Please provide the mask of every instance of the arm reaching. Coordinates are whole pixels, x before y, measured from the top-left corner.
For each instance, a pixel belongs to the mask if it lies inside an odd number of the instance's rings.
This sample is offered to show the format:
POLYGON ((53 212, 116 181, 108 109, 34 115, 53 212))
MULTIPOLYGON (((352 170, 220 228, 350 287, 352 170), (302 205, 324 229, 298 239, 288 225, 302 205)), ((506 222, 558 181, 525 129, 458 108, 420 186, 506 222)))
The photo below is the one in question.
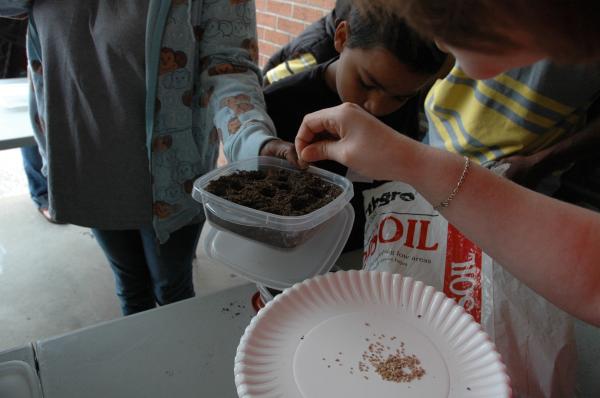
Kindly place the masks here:
POLYGON ((528 156, 513 156, 503 159, 500 163, 509 163, 510 167, 504 176, 526 187, 535 188, 541 179, 554 171, 562 169, 577 161, 596 156, 597 150, 600 146, 600 117, 597 117, 580 131, 573 135, 564 139, 553 145, 547 148, 528 156))
MULTIPOLYGON (((460 191, 449 207, 442 211, 446 218, 515 276, 559 307, 572 314, 595 325, 600 324, 600 215, 596 213, 543 196, 496 175, 477 165, 473 165, 460 191)), ((296 147, 301 159, 308 162, 326 159, 335 160, 375 179, 400 180, 410 184, 434 205, 446 199, 456 184, 463 170, 464 160, 459 156, 427 146, 398 134, 358 107, 345 104, 338 107, 324 110, 306 116, 296 139, 296 147), (320 140, 323 133, 327 133, 330 137, 320 140)))
POLYGON ((200 44, 198 50, 201 57, 200 64, 200 83, 207 90, 206 101, 215 126, 223 140, 225 156, 230 160, 237 160, 258 155, 262 147, 270 140, 275 138, 275 129, 266 111, 260 83, 261 75, 256 63, 258 56, 258 51, 255 20, 254 1, 240 2, 213 1, 202 3, 200 25, 194 28, 200 44))

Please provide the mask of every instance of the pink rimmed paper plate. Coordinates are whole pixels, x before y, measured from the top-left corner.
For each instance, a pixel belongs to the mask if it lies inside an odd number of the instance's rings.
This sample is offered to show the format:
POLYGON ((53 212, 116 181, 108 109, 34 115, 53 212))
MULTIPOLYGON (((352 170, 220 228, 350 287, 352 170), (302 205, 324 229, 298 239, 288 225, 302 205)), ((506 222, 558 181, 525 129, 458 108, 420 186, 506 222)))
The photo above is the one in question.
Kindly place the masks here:
POLYGON ((250 323, 240 341, 235 360, 235 380, 239 398, 287 398, 440 397, 511 397, 510 382, 499 355, 479 324, 451 299, 418 281, 395 274, 363 271, 333 272, 295 285, 267 304, 250 323))

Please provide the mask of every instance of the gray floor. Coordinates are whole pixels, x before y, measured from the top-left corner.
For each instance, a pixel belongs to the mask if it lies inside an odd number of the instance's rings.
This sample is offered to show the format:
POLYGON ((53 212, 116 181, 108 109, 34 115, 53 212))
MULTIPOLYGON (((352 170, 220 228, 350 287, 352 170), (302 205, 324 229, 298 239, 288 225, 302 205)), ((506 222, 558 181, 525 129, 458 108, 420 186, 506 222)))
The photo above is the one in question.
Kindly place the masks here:
MULTIPOLYGON (((19 150, 0 151, 0 351, 38 339, 53 336, 121 316, 114 290, 114 283, 112 274, 103 255, 88 229, 73 226, 53 225, 42 219, 29 198, 19 150)), ((194 269, 194 280, 197 294, 206 294, 247 282, 231 273, 224 267, 210 261, 199 248, 194 269)))
MULTIPOLYGON (((114 283, 112 274, 102 253, 88 229, 72 226, 59 226, 48 223, 37 212, 27 196, 22 196, 0 199, 0 293, 0 351, 34 340, 59 334, 120 316, 118 302, 114 293, 114 283)), ((213 263, 199 250, 194 269, 196 291, 200 294, 206 294, 245 282, 221 266, 213 263)))
MULTIPOLYGON (((49 337, 118 317, 120 313, 117 300, 114 294, 114 284, 112 274, 100 250, 87 229, 73 226, 59 226, 48 223, 39 214, 29 199, 19 150, 0 151, 0 351, 24 344, 34 340, 49 337)), ((578 397, 600 397, 600 368, 597 364, 600 357, 600 329, 577 323, 578 345, 580 356, 578 397)), ((207 294, 246 282, 223 267, 210 261, 199 248, 194 270, 197 294, 207 294)), ((360 258, 352 257, 341 260, 346 265, 360 263, 360 258)))

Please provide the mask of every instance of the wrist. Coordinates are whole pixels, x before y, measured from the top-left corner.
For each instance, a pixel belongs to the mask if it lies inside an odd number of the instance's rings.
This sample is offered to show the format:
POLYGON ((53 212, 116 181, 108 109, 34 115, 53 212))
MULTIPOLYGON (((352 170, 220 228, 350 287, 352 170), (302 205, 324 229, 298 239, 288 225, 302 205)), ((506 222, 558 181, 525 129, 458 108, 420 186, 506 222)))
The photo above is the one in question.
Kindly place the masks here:
POLYGON ((387 163, 392 165, 390 180, 398 180, 406 183, 410 185, 415 186, 422 177, 422 172, 424 167, 427 163, 431 156, 427 154, 429 147, 419 142, 400 134, 395 134, 393 144, 388 147, 392 152, 394 161, 387 163))

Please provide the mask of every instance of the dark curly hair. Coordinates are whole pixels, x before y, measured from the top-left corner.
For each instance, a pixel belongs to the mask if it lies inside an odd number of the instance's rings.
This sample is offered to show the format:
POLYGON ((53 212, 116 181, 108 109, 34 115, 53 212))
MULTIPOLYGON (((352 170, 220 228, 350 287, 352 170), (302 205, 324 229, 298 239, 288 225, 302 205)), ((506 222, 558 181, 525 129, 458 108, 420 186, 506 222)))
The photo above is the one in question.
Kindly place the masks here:
POLYGON ((423 38, 406 24, 403 19, 391 13, 384 13, 379 10, 370 10, 353 7, 350 12, 347 20, 349 33, 346 45, 350 48, 370 49, 378 47, 387 49, 404 64, 417 73, 437 73, 446 59, 447 55, 438 49, 434 42, 423 38))

